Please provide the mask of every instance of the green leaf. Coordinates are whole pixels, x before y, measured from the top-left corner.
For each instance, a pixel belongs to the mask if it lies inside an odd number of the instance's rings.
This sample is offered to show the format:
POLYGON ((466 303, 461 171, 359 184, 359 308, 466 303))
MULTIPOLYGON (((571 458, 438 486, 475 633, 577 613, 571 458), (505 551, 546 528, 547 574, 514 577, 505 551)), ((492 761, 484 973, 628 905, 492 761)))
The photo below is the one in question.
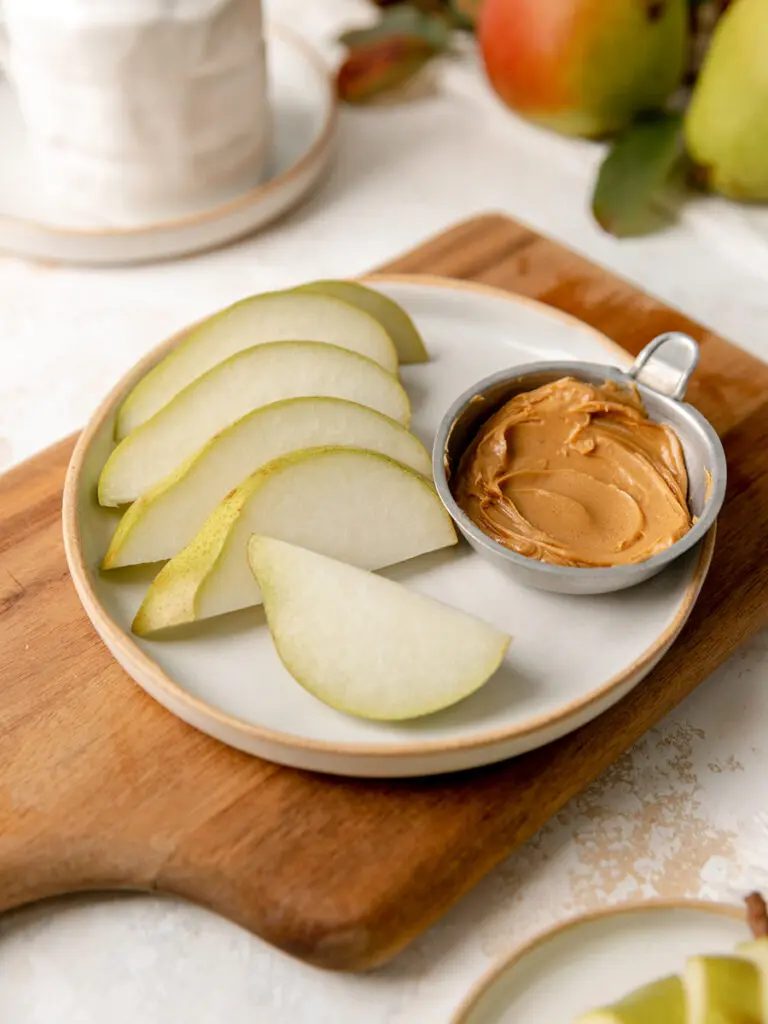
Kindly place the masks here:
POLYGON ((662 193, 683 170, 686 162, 682 129, 683 118, 681 114, 668 114, 658 113, 639 120, 616 139, 601 167, 593 196, 592 209, 595 219, 608 232, 619 238, 647 233, 657 225, 658 210, 655 204, 662 193))
POLYGON ((403 86, 416 75, 435 54, 435 49, 420 36, 394 35, 354 47, 337 73, 337 88, 339 97, 347 103, 362 104, 385 92, 403 86))
POLYGON ((448 47, 450 40, 450 32, 448 26, 441 16, 427 13, 408 3, 399 3, 383 9, 379 22, 375 25, 366 28, 350 30, 342 35, 339 41, 351 49, 377 42, 388 37, 403 35, 421 38, 426 43, 436 52, 441 52, 448 47))

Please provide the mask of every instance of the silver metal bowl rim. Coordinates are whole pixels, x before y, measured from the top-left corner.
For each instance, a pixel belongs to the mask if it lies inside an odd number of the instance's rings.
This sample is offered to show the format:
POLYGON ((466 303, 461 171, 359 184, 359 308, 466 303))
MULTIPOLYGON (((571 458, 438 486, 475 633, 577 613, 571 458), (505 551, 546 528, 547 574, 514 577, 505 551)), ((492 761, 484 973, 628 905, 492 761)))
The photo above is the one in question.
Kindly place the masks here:
MULTIPOLYGON (((497 372, 482 379, 459 395, 442 418, 435 439, 432 458, 433 474, 438 495, 452 518, 466 538, 506 560, 512 565, 553 578, 578 573, 580 580, 605 582, 608 575, 634 577, 632 570, 643 568, 644 578, 655 573, 694 547, 706 534, 716 521, 725 497, 727 474, 726 456, 719 437, 709 421, 694 407, 679 399, 674 399, 642 383, 616 367, 588 362, 543 361, 524 364, 497 372), (496 385, 542 372, 578 377, 582 374, 596 375, 634 385, 640 392, 675 403, 697 424, 710 444, 713 455, 710 492, 702 514, 690 530, 667 549, 641 562, 617 566, 598 567, 560 566, 516 553, 488 536, 458 506, 451 491, 445 465, 446 446, 453 426, 471 402, 496 385)), ((629 577, 626 586, 633 582, 629 577)))

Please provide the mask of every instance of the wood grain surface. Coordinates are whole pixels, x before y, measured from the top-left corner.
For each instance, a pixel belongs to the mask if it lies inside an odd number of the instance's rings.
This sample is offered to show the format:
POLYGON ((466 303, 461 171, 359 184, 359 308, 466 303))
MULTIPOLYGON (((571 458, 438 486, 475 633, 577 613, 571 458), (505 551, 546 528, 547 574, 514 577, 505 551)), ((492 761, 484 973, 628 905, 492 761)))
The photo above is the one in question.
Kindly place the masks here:
POLYGON ((689 693, 768 617, 768 367, 608 272, 499 215, 465 222, 384 268, 391 271, 433 273, 480 281, 529 295, 582 318, 634 353, 656 333, 675 328, 691 333, 701 344, 701 363, 688 395, 722 434, 729 462, 729 488, 708 583, 678 643, 642 685, 602 717, 555 744, 505 764, 450 777, 391 782, 343 780, 280 768, 232 750, 181 723, 151 700, 113 661, 82 612, 66 570, 59 522, 62 485, 73 439, 64 440, 0 479, 0 910, 65 891, 127 887, 173 893, 210 907, 299 958, 328 968, 359 971, 384 962, 431 924, 511 850, 521 844, 689 693))

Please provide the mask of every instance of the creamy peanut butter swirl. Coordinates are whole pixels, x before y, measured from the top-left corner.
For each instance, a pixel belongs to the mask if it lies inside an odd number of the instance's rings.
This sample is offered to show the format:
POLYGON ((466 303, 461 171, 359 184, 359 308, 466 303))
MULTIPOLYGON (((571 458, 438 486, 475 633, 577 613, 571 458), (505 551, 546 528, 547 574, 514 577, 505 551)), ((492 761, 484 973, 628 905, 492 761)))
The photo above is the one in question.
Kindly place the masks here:
POLYGON ((649 420, 637 391, 610 381, 598 386, 571 378, 563 378, 532 391, 516 395, 484 424, 462 458, 450 485, 460 507, 482 531, 511 550, 542 561, 565 566, 601 567, 640 562, 669 547, 690 529, 693 521, 687 504, 688 479, 681 445, 672 428, 649 420))

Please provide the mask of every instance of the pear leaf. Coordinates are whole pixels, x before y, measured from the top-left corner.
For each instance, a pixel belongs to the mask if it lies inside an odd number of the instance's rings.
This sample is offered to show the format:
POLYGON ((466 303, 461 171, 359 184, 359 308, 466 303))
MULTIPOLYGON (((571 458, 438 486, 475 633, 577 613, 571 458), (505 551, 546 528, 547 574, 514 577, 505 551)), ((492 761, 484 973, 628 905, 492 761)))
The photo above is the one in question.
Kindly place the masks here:
POLYGON ((436 52, 441 52, 448 47, 450 40, 449 27, 440 15, 429 14, 408 3, 398 3, 383 10, 377 24, 369 27, 347 31, 338 40, 351 50, 399 35, 419 37, 436 52))
POLYGON ((657 113, 638 120, 628 129, 616 138, 601 167, 592 200, 592 214, 603 229, 617 237, 628 237, 647 233, 656 225, 658 218, 657 199, 685 168, 687 159, 685 153, 682 128, 684 119, 680 113, 671 114, 657 113))
POLYGON ((349 104, 364 104, 382 93, 401 87, 414 78, 435 53, 435 49, 419 35, 396 34, 353 47, 337 74, 337 90, 340 98, 349 104))

